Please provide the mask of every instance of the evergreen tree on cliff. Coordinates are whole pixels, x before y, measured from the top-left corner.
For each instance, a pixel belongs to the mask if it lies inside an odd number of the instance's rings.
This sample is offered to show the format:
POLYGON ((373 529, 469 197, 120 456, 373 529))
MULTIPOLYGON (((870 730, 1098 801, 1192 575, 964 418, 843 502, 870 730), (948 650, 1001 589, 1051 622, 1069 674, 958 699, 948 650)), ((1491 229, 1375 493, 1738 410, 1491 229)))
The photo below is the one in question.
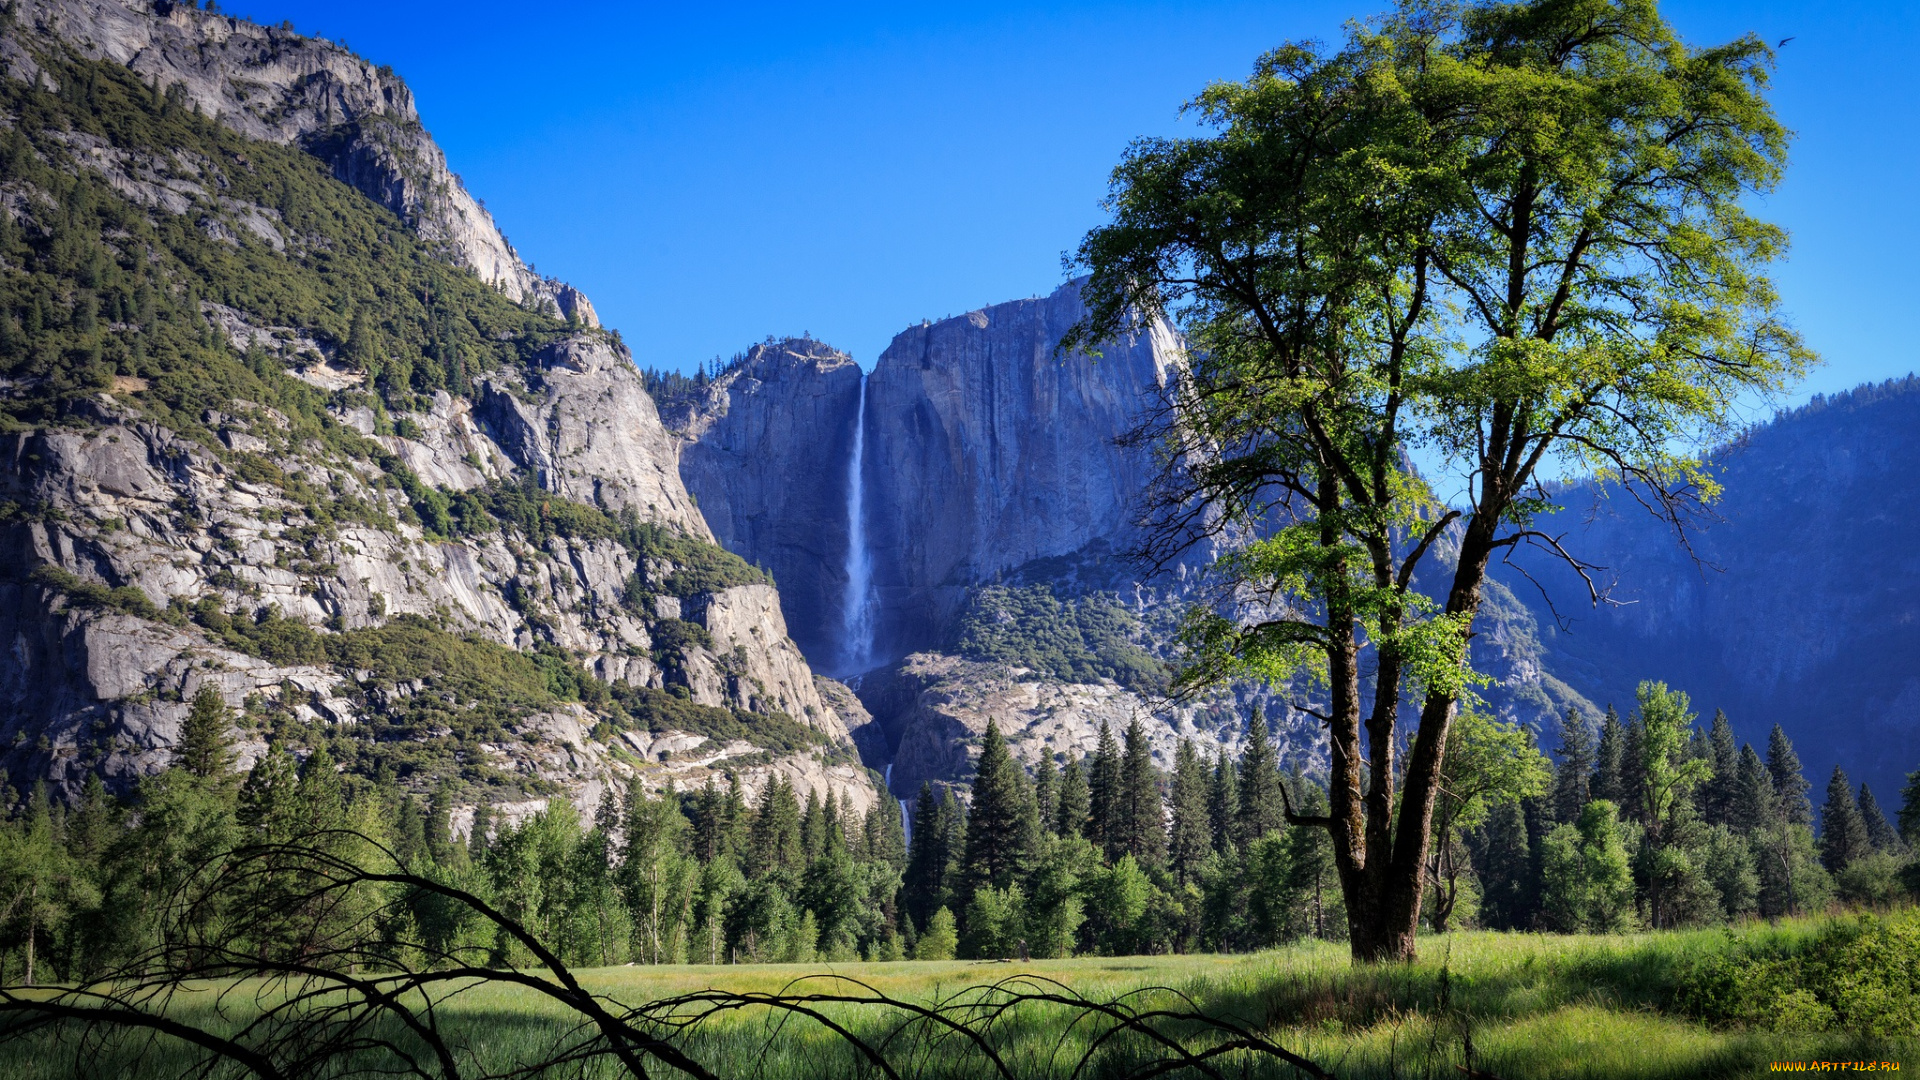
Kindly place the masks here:
POLYGON ((230 712, 218 690, 209 684, 203 684, 194 696, 187 716, 183 722, 173 757, 174 766, 202 779, 225 776, 231 771, 234 761, 230 734, 232 719, 230 712))
POLYGON ((1287 44, 1262 57, 1247 83, 1214 83, 1192 105, 1210 131, 1196 138, 1135 140, 1112 175, 1111 223, 1090 231, 1076 252, 1088 314, 1060 342, 1064 354, 1136 333, 1143 317, 1174 317, 1196 348, 1141 438, 1162 440, 1164 473, 1148 522, 1147 547, 1168 556, 1204 541, 1231 539, 1210 567, 1221 595, 1259 599, 1193 613, 1183 689, 1246 676, 1283 684, 1308 671, 1324 686, 1331 769, 1328 812, 1289 816, 1331 834, 1356 960, 1411 960, 1449 732, 1473 678, 1467 649, 1493 560, 1525 543, 1584 567, 1533 525, 1544 479, 1558 469, 1599 467, 1648 493, 1650 508, 1683 531, 1716 485, 1686 447, 1703 446, 1737 419, 1738 402, 1786 391, 1814 359, 1781 311, 1767 270, 1785 251, 1784 231, 1749 214, 1750 196, 1773 189, 1783 172, 1788 138, 1765 97, 1772 52, 1752 35, 1715 48, 1688 48, 1652 4, 1637 0, 1407 1, 1377 20, 1354 22, 1339 45, 1287 44), (1415 578, 1443 537, 1449 552, 1438 589, 1415 578), (1405 451, 1416 443, 1432 453, 1415 471, 1405 451), (1403 701, 1419 718, 1404 744, 1403 701), (1466 494, 1444 500, 1428 477, 1466 494))

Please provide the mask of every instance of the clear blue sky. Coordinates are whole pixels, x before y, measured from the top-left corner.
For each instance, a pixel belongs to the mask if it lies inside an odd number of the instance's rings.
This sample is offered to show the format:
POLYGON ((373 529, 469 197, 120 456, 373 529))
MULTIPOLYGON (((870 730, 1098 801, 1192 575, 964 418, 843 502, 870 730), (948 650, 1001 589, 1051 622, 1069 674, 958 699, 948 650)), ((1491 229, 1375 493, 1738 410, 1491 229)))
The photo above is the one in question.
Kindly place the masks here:
MULTIPOLYGON (((870 365, 894 334, 910 323, 1052 290, 1062 279, 1060 257, 1099 217, 1107 173, 1130 137, 1188 132, 1177 107, 1209 81, 1243 77, 1257 53, 1285 39, 1337 37, 1342 20, 1375 12, 1385 1, 1248 3, 1118 2, 1023 4, 985 0, 940 10, 899 3, 833 6, 588 3, 377 3, 360 0, 228 0, 225 10, 332 38, 398 70, 414 88, 427 125, 527 259, 584 289, 645 365, 687 369, 771 335, 810 332, 870 365)), ((1781 52, 1774 100, 1797 137, 1788 181, 1762 208, 1794 233, 1792 260, 1779 274, 1789 311, 1828 362, 1807 390, 1834 390, 1919 369, 1908 321, 1920 289, 1920 191, 1920 11, 1898 2, 1682 0, 1664 8, 1689 41, 1712 44, 1751 29, 1772 40, 1794 38, 1781 52)))

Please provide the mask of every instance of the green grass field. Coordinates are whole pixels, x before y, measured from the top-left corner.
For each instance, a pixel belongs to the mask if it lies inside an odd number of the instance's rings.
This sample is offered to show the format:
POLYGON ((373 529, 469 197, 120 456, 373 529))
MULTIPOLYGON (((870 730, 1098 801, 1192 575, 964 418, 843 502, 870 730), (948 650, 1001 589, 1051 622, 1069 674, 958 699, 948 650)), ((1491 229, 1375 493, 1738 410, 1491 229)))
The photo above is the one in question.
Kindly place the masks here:
MULTIPOLYGON (((593 989, 630 1004, 715 987, 736 991, 837 991, 851 978, 894 997, 929 1002, 1023 974, 1056 981, 1094 1000, 1136 993, 1135 1004, 1175 1003, 1182 994, 1209 1014, 1232 1018, 1343 1077, 1656 1078, 1746 1077, 1767 1074, 1775 1061, 1884 1062, 1920 1069, 1920 1033, 1801 1033, 1705 1023, 1672 1010, 1675 984, 1700 957, 1758 941, 1790 944, 1814 933, 1821 924, 1810 919, 1777 927, 1598 937, 1465 933, 1425 939, 1418 965, 1355 969, 1340 946, 1316 943, 1254 955, 1092 958, 1024 963, 902 962, 884 964, 631 967, 582 972, 593 989)), ((722 1077, 881 1076, 815 1022, 749 1010, 721 1015, 685 1036, 687 1046, 722 1077)), ((568 1027, 567 1017, 531 989, 484 986, 460 993, 442 1021, 459 1032, 479 1072, 502 1072, 544 1053, 568 1027)), ((25 1078, 72 1077, 83 1064, 99 1076, 179 1076, 189 1057, 155 1045, 136 1057, 41 1036, 0 1046, 0 1075, 25 1078)), ((1062 1005, 1026 1005, 1001 1020, 995 1037, 1018 1076, 1068 1076, 1091 1030, 1062 1005)), ((956 1046, 921 1046, 908 1076, 986 1075, 985 1062, 956 1046)), ((858 1006, 828 1006, 826 1013, 865 1035, 877 1036, 898 1020, 858 1006)), ((1221 1062, 1223 1076, 1290 1076, 1291 1068, 1230 1057, 1221 1062)), ((1123 1039, 1107 1068, 1129 1053, 1123 1039)), ((593 1065, 583 1075, 619 1075, 593 1065)))

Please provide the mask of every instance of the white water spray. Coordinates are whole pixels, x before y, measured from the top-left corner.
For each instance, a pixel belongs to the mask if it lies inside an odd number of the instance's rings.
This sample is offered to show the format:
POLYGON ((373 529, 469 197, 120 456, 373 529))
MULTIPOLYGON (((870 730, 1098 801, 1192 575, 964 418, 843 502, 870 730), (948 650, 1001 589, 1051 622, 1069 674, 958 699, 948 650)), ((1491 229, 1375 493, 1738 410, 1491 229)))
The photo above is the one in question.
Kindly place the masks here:
POLYGON ((848 584, 843 601, 843 667, 849 675, 864 672, 872 666, 873 637, 872 566, 866 531, 864 500, 864 436, 867 395, 867 375, 862 372, 853 442, 848 469, 847 522, 848 546, 845 565, 848 584))

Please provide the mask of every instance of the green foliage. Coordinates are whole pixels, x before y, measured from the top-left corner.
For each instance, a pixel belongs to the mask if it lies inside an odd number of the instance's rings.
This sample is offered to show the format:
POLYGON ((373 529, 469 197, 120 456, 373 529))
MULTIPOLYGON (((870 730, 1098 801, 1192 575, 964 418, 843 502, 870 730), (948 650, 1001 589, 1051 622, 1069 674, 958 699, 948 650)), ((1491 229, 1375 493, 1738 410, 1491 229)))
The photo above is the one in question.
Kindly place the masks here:
POLYGON ((1594 800, 1585 806, 1576 825, 1559 825, 1543 840, 1544 907, 1550 925, 1563 932, 1616 932, 1630 927, 1633 917, 1633 882, 1627 852, 1627 839, 1614 805, 1604 800, 1594 800))
POLYGON ((959 620, 952 650, 969 659, 1010 664, 1066 680, 1084 683, 1111 680, 1130 689, 1151 692, 1165 687, 1167 667, 1139 645, 1140 619, 1113 597, 1098 595, 1062 599, 1045 583, 1021 587, 987 586, 975 590, 959 620))
POLYGON ((149 618, 156 618, 160 613, 145 592, 134 586, 108 587, 97 582, 88 581, 54 564, 43 564, 33 569, 28 581, 64 596, 72 606, 149 618))
POLYGON ((183 721, 172 764, 203 780, 225 776, 231 769, 233 764, 230 732, 232 716, 217 688, 210 684, 203 684, 193 698, 188 715, 183 721))
POLYGON ((1288 43, 1260 57, 1247 81, 1212 83, 1190 105, 1208 131, 1198 137, 1136 139, 1112 174, 1111 221, 1087 234, 1077 252, 1089 314, 1062 339, 1060 352, 1094 349, 1163 314, 1179 322, 1194 350, 1169 409, 1139 436, 1158 439, 1179 510, 1162 515, 1148 542, 1170 552, 1190 544, 1201 519, 1209 537, 1235 537, 1210 567, 1223 603, 1194 610, 1181 686, 1252 676, 1282 686, 1304 675, 1328 684, 1336 769, 1332 828, 1345 862, 1367 870, 1344 878, 1354 912, 1370 926, 1355 957, 1404 959, 1421 875, 1400 853, 1426 849, 1448 725, 1478 682, 1466 650, 1493 557, 1530 537, 1555 502, 1542 484, 1558 470, 1632 483, 1674 521, 1717 492, 1699 453, 1739 421, 1739 401, 1786 390, 1814 359, 1783 313, 1767 269, 1785 253, 1786 234, 1747 209, 1780 179, 1788 137, 1765 98, 1771 51, 1752 35, 1714 48, 1688 48, 1654 5, 1627 0, 1399 5, 1377 19, 1351 22, 1338 44, 1288 43), (1402 701, 1419 703, 1418 737, 1402 771, 1391 745, 1402 701), (1457 520, 1440 582, 1419 580, 1428 556, 1457 520), (1450 483, 1465 494, 1447 505, 1434 490, 1450 483), (1414 470, 1413 447, 1432 458, 1414 470))
POLYGON ((1780 1031, 1844 1031, 1875 1035, 1910 1035, 1920 1027, 1920 913, 1910 910, 1888 917, 1864 915, 1827 924, 1811 935, 1759 935, 1722 954, 1693 963, 1675 985, 1681 1009, 1712 1020, 1748 1024, 1780 1031))
POLYGON ((926 961, 951 960, 956 955, 958 940, 955 920, 950 911, 944 906, 933 913, 929 920, 927 928, 920 935, 914 951, 914 959, 926 961))
POLYGON ((287 435, 336 446, 354 442, 325 414, 329 396, 293 378, 264 350, 240 355, 202 314, 201 303, 225 304, 269 325, 297 328, 335 346, 389 409, 410 411, 419 395, 443 389, 465 394, 472 374, 526 363, 566 329, 561 323, 525 312, 469 272, 453 270, 388 212, 333 178, 325 163, 295 147, 250 141, 156 93, 124 66, 53 51, 36 59, 61 86, 86 86, 84 99, 11 78, 0 85, 0 109, 16 119, 0 146, 0 178, 29 193, 26 221, 0 230, 0 374, 15 381, 0 419, 14 428, 85 421, 77 402, 113 386, 116 376, 145 382, 121 401, 222 454, 203 417, 245 401, 277 410, 293 422, 287 435), (179 215, 136 205, 78 159, 73 137, 96 138, 207 190, 179 215), (229 207, 249 205, 280 234, 283 251, 248 227, 229 207))
POLYGON ((741 710, 702 705, 669 690, 618 684, 611 688, 612 697, 636 726, 655 733, 677 731, 701 735, 720 743, 741 739, 781 755, 825 748, 829 741, 822 732, 797 722, 782 712, 751 713, 741 710))

